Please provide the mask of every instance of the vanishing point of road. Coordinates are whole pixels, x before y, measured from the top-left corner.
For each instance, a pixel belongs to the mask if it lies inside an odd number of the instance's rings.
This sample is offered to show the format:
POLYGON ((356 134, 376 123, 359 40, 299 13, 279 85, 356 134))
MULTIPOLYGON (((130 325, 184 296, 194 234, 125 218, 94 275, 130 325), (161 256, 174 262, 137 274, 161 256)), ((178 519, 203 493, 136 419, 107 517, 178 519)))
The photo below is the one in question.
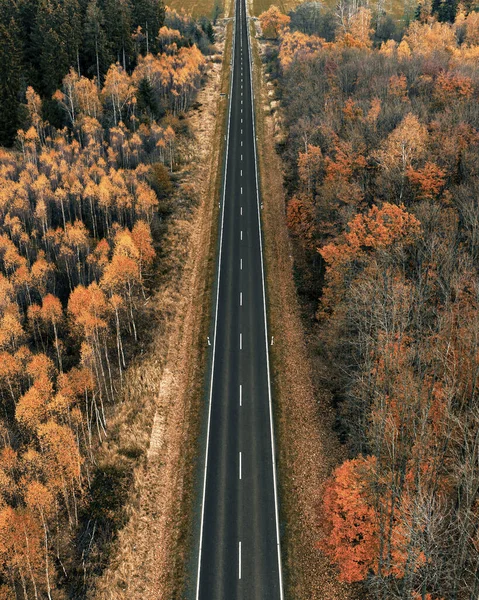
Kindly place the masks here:
POLYGON ((196 600, 283 600, 278 508, 265 294, 254 122, 250 43, 246 0, 235 0, 234 39, 226 157, 226 171, 221 209, 220 242, 217 277, 218 281, 214 327, 213 354, 209 395, 208 424, 196 592, 196 600))

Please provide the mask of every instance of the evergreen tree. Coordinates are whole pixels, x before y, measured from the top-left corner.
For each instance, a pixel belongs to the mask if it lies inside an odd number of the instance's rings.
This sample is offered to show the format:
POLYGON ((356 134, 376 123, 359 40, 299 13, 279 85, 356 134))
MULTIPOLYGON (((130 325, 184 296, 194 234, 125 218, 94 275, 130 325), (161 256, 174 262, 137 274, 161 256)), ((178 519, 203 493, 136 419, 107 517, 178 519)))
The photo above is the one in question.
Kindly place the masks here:
POLYGON ((216 43, 215 42, 215 35, 213 27, 211 21, 208 19, 204 19, 201 24, 204 32, 208 38, 209 42, 212 44, 216 43))
POLYGON ((20 125, 20 120, 21 114, 19 101, 19 97, 21 89, 21 82, 20 80, 22 63, 19 38, 19 31, 15 21, 11 20, 8 27, 3 24, 0 24, 0 114, 0 144, 5 145, 11 145, 15 139, 16 133, 20 125))
POLYGON ((151 84, 145 76, 139 83, 137 95, 137 105, 140 115, 144 116, 149 121, 156 119, 160 116, 160 111, 155 93, 151 84))
POLYGON ((164 25, 165 9, 162 0, 135 0, 133 7, 133 12, 132 14, 133 20, 132 24, 135 31, 138 26, 142 28, 145 38, 141 48, 142 52, 155 52, 159 51, 157 38, 159 30, 164 25))
POLYGON ((454 22, 457 11, 458 0, 433 0, 432 7, 432 12, 437 18, 441 22, 454 22))
POLYGON ((88 75, 97 77, 98 86, 102 84, 102 77, 108 68, 109 64, 114 61, 109 51, 107 40, 104 28, 104 15, 102 10, 96 0, 90 0, 86 12, 86 18, 84 32, 84 45, 86 66, 88 75))
POLYGON ((51 0, 40 0, 36 15, 35 26, 33 32, 33 46, 35 50, 35 64, 40 73, 40 80, 39 91, 48 97, 56 90, 65 74, 71 66, 75 66, 79 39, 78 29, 72 26, 75 22, 75 15, 80 11, 76 0, 67 0, 68 2, 55 2, 51 0))
POLYGON ((134 47, 131 35, 132 27, 132 10, 130 0, 105 0, 104 5, 104 26, 106 38, 108 41, 111 52, 115 60, 121 64, 125 70, 130 68, 134 62, 134 47))

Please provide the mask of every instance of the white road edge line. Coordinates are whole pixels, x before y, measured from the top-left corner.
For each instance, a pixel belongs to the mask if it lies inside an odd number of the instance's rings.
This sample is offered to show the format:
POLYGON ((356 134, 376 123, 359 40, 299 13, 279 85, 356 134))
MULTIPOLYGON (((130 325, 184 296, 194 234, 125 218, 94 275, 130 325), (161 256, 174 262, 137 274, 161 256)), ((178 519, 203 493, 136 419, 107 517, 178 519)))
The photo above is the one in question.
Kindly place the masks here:
POLYGON ((225 173, 223 190, 220 237, 220 243, 217 267, 217 284, 215 314, 215 320, 213 342, 211 376, 209 398, 206 444, 205 456, 204 477, 201 514, 200 537, 199 544, 196 595, 196 600, 199 600, 202 550, 203 539, 206 489, 209 447, 211 424, 211 415, 213 384, 217 331, 219 300, 220 279, 224 226, 224 219, 228 160, 232 105, 232 96, 234 77, 235 53, 236 29, 236 11, 235 9, 233 32, 232 57, 232 71, 230 85, 228 120, 225 173))
POLYGON ((280 593, 280 600, 284 600, 281 552, 280 540, 279 517, 277 481, 275 453, 275 447, 271 385, 267 319, 264 269, 262 237, 258 175, 256 137, 253 83, 252 54, 249 26, 250 28, 249 17, 248 2, 245 0, 247 25, 248 29, 247 36, 249 59, 248 63, 249 69, 251 93, 253 133, 253 138, 255 165, 257 208, 259 231, 260 257, 262 281, 265 330, 265 344, 267 367, 268 388, 270 427, 272 460, 275 509, 277 548, 278 569, 280 593))

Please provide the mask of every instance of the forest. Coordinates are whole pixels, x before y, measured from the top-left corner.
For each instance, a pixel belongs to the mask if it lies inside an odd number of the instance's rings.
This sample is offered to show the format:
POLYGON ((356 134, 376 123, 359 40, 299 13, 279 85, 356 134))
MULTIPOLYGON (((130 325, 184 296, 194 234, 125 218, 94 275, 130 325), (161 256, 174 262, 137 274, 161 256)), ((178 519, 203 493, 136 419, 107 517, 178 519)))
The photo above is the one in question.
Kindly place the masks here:
POLYGON ((318 490, 318 552, 324 552, 336 566, 339 580, 360 586, 367 598, 414 600, 476 599, 479 594, 479 190, 479 7, 473 2, 425 1, 414 9, 412 19, 398 22, 383 10, 385 3, 339 2, 333 11, 315 1, 302 4, 286 16, 273 6, 259 17, 264 37, 271 41, 264 59, 280 103, 278 121, 285 134, 277 138, 284 165, 287 193, 286 218, 294 244, 295 275, 306 327, 316 355, 328 372, 327 386, 335 402, 337 434, 347 449, 348 459, 335 469, 323 490, 318 490))
MULTIPOLYGON (((0 599, 85 597, 90 556, 99 542, 104 555, 121 521, 111 473, 102 473, 97 461, 97 451, 108 435, 108 420, 119 397, 127 367, 145 330, 146 305, 155 285, 165 220, 174 209, 172 202, 177 168, 188 158, 184 151, 189 134, 186 116, 201 82, 214 37, 211 23, 165 8, 158 1, 89 0, 24 0, 14 3, 7 0, 0 3, 0 143, 0 264, 0 599)), ((99 574, 103 565, 97 562, 93 567, 99 574)), ((195 199, 182 197, 184 205, 195 199)))

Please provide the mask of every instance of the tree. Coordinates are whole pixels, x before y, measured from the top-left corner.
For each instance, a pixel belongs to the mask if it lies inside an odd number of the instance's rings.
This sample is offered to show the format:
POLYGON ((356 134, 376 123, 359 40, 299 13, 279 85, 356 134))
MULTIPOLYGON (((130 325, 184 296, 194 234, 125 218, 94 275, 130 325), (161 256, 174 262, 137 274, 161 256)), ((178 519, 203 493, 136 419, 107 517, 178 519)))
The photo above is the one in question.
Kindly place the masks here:
POLYGON ((19 38, 19 30, 14 20, 7 25, 0 23, 0 63, 2 66, 2 76, 0 79, 0 104, 2 108, 0 112, 0 144, 10 146, 14 140, 21 123, 21 112, 19 102, 19 98, 21 86, 21 67, 22 59, 20 50, 21 46, 19 38))
POLYGON ((136 0, 133 5, 132 20, 132 25, 134 29, 141 27, 145 35, 144 43, 142 45, 142 51, 146 53, 158 51, 158 43, 156 37, 161 27, 163 26, 165 17, 165 9, 162 0, 136 0))
POLYGON ((58 332, 58 327, 63 317, 63 309, 60 300, 51 294, 49 294, 43 298, 42 306, 40 314, 43 321, 47 324, 51 324, 54 332, 55 346, 57 354, 58 364, 60 372, 62 371, 62 362, 59 337, 58 332))
POLYGON ((87 72, 90 74, 95 74, 98 87, 100 88, 102 83, 102 76, 105 72, 108 65, 112 62, 112 58, 109 52, 104 27, 104 15, 102 9, 98 4, 97 0, 90 0, 87 7, 85 25, 84 42, 88 64, 87 72))
POLYGON ((373 505, 368 480, 371 472, 375 467, 375 457, 360 457, 353 460, 347 461, 335 470, 324 492, 323 515, 325 522, 325 538, 319 547, 338 565, 341 580, 350 583, 364 580, 370 571, 376 569, 379 550, 379 536, 378 521, 373 505))
POLYGON ((102 95, 108 105, 112 108, 113 114, 113 120, 115 127, 122 119, 124 110, 132 104, 136 91, 132 84, 129 75, 117 64, 111 66, 106 74, 104 86, 102 90, 102 95))
POLYGON ((274 39, 278 39, 283 30, 290 24, 290 17, 282 13, 278 7, 271 5, 269 9, 262 13, 259 17, 262 33, 265 38, 274 39))
POLYGON ((414 241, 420 234, 421 229, 419 220, 402 207, 386 203, 381 207, 373 206, 367 214, 358 214, 348 225, 348 232, 343 235, 344 241, 323 246, 319 251, 326 264, 326 276, 327 286, 324 290, 322 300, 323 307, 328 310, 336 304, 336 300, 342 292, 346 281, 350 280, 351 275, 349 269, 353 266, 357 269, 362 259, 367 259, 368 255, 379 250, 383 251, 389 248, 400 247, 414 241))

